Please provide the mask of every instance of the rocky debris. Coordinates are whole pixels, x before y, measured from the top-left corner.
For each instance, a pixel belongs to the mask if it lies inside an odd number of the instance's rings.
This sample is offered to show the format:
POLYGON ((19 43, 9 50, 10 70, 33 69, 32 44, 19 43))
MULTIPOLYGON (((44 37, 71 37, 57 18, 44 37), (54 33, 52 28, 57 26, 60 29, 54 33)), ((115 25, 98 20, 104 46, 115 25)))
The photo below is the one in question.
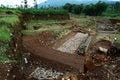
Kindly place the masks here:
MULTIPOLYGON (((120 75, 120 57, 118 56, 113 55, 111 56, 109 52, 109 50, 111 50, 112 43, 110 41, 106 40, 99 40, 101 41, 97 41, 94 45, 91 50, 92 50, 90 56, 87 58, 86 56, 85 65, 85 72, 89 79, 90 80, 119 80, 120 78, 119 73, 120 75), (100 47, 102 48, 100 51, 100 47)), ((115 53, 114 51, 113 53, 115 53)))
POLYGON ((87 73, 87 75, 88 75, 90 80, 119 80, 120 78, 120 74, 119 76, 120 72, 120 60, 116 58, 112 59, 114 58, 110 59, 107 63, 105 63, 102 65, 95 68, 87 73))
POLYGON ((3 62, 5 63, 0 63, 0 80, 6 80, 4 79, 8 80, 7 79, 10 74, 10 69, 12 68, 12 64, 11 63, 7 63, 3 62))
POLYGON ((35 69, 35 71, 30 74, 30 77, 33 77, 40 80, 49 79, 50 80, 57 79, 61 76, 63 76, 63 73, 61 72, 59 72, 55 70, 51 69, 47 69, 40 67, 39 67, 35 69))
POLYGON ((81 53, 81 55, 85 55, 85 54, 88 50, 91 40, 91 36, 88 36, 84 42, 80 45, 76 51, 76 53, 80 55, 81 53))
POLYGON ((120 43, 114 42, 112 46, 110 48, 108 52, 108 54, 112 57, 118 57, 119 56, 120 58, 120 43))
POLYGON ((71 53, 75 53, 75 52, 78 48, 81 43, 87 38, 88 34, 78 33, 77 34, 65 42, 58 48, 56 49, 63 52, 71 53))

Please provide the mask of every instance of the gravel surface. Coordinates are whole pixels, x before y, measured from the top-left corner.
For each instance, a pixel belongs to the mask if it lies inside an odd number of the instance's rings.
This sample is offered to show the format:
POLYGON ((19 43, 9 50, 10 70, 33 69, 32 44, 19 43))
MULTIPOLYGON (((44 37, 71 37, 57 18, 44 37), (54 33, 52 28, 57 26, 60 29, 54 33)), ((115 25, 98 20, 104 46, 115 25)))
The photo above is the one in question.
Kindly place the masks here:
POLYGON ((41 67, 37 67, 39 68, 36 68, 34 72, 30 74, 30 77, 33 77, 40 80, 46 80, 44 79, 51 80, 56 79, 61 76, 63 75, 63 73, 55 71, 56 70, 50 69, 46 69, 41 67))
POLYGON ((81 43, 87 38, 88 34, 78 33, 76 35, 65 42, 58 48, 56 49, 63 52, 72 53, 70 54, 74 53, 81 43))

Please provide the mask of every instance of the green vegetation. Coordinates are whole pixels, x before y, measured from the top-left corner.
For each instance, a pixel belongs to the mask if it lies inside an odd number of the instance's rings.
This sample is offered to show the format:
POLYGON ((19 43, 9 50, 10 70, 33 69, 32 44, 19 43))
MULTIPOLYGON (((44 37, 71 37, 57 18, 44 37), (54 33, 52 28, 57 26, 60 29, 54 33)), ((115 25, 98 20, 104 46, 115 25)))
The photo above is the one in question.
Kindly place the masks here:
POLYGON ((84 13, 85 15, 96 16, 101 15, 106 9, 108 5, 106 3, 99 1, 98 3, 94 4, 85 5, 81 4, 81 5, 70 4, 68 3, 63 6, 64 9, 67 10, 72 13, 76 14, 80 14, 84 13))
POLYGON ((0 8, 0 62, 9 61, 8 57, 7 56, 7 52, 9 49, 9 41, 11 40, 11 36, 10 35, 12 32, 12 30, 16 25, 19 21, 19 20, 15 12, 19 10, 15 9, 17 10, 14 9, 0 8))
POLYGON ((26 25, 29 26, 29 27, 39 23, 40 24, 53 24, 57 22, 56 20, 32 20, 28 22, 27 21, 26 25))
POLYGON ((65 10, 60 9, 62 10, 58 9, 60 10, 53 9, 20 9, 20 11, 24 14, 29 14, 38 15, 42 15, 46 14, 44 15, 48 14, 52 14, 50 15, 55 14, 59 14, 64 15, 62 14, 67 14, 69 13, 65 10))
POLYGON ((86 15, 95 16, 101 15, 107 8, 108 5, 106 3, 99 1, 99 2, 95 4, 91 4, 86 6, 85 7, 83 11, 86 15))
POLYGON ((19 22, 19 20, 17 16, 15 15, 10 15, 12 16, 7 16, 0 18, 0 22, 5 22, 5 23, 14 25, 15 23, 19 22))
POLYGON ((22 33, 25 35, 35 35, 41 33, 39 32, 43 32, 43 31, 52 33, 54 35, 59 38, 66 34, 70 32, 70 30, 71 26, 67 25, 61 26, 63 25, 56 25, 58 24, 62 22, 63 21, 51 20, 37 20, 39 21, 35 20, 33 20, 31 21, 26 23, 27 29, 26 30, 22 30, 22 33), (34 27, 37 27, 37 29, 32 28, 34 27))
POLYGON ((7 42, 0 42, 0 62, 8 61, 9 59, 8 60, 7 56, 6 52, 9 47, 7 42))
POLYGON ((15 24, 19 22, 19 20, 17 16, 15 15, 10 15, 12 16, 7 16, 0 18, 0 40, 3 39, 1 40, 5 40, 9 41, 10 39, 10 31, 13 26, 15 26, 15 24))
POLYGON ((117 37, 117 42, 119 42, 120 44, 120 34, 115 34, 116 39, 117 37))
POLYGON ((104 2, 98 1, 100 2, 98 2, 95 4, 84 5, 82 4, 79 5, 67 3, 63 6, 63 10, 64 9, 71 13, 76 14, 82 14, 92 16, 105 16, 115 18, 120 19, 119 14, 120 16, 120 2, 117 2, 112 4, 108 4, 104 2))
POLYGON ((11 29, 7 28, 7 26, 1 26, 0 29, 0 40, 10 41, 10 30, 11 29))
POLYGON ((106 16, 110 18, 119 19, 120 19, 120 15, 119 17, 120 13, 120 2, 116 2, 116 4, 110 5, 108 7, 105 12, 103 12, 102 16, 106 16), (119 3, 119 7, 118 5, 119 3))
POLYGON ((72 20, 77 22, 80 23, 81 26, 87 29, 94 30, 95 30, 96 26, 95 28, 95 20, 94 22, 95 17, 93 17, 90 19, 89 19, 84 16, 74 15, 74 17, 71 17, 72 20))

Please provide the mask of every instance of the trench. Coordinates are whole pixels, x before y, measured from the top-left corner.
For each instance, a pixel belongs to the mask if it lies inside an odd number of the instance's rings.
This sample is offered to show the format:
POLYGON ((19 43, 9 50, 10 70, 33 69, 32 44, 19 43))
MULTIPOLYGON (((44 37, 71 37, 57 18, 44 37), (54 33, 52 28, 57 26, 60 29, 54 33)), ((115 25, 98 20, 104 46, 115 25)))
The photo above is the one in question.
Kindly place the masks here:
MULTIPOLYGON (((63 52, 52 49, 50 49, 46 47, 36 45, 33 42, 32 44, 28 44, 32 42, 28 42, 30 41, 24 43, 22 38, 23 35, 22 35, 21 31, 24 27, 24 17, 26 16, 19 16, 20 22, 13 30, 14 30, 12 34, 13 34, 12 38, 10 42, 10 59, 15 60, 16 60, 16 63, 13 64, 13 66, 10 71, 10 75, 8 77, 9 80, 19 80, 26 79, 25 75, 26 77, 27 75, 27 79, 30 75, 29 74, 33 75, 31 77, 31 78, 36 76, 34 70, 37 71, 38 73, 42 71, 47 72, 45 71, 51 72, 49 71, 53 72, 51 70, 52 67, 53 71, 56 70, 56 77, 59 73, 60 75, 64 73, 60 73, 63 72, 67 71, 80 73, 84 72, 84 57, 76 55, 76 54, 65 54, 70 52, 63 52), (25 56, 24 52, 30 53, 30 54, 29 58, 27 58, 29 63, 27 64, 26 65, 24 60, 26 56, 25 56), (31 67, 31 65, 33 66, 37 66, 35 68, 34 67, 33 73, 29 72, 28 68, 29 69, 30 69, 29 66, 31 67), (41 70, 45 68, 48 68, 48 70, 41 70), (41 66, 39 65, 44 66, 46 67, 37 67, 38 66, 41 66), (22 42, 23 44, 21 44, 22 42), (24 46, 22 45, 24 44, 24 46), (29 61, 30 59, 30 63, 29 61), (34 62, 35 60, 35 64, 34 62), (42 61, 42 65, 41 63, 42 61), (36 70, 34 69, 36 68, 36 70)), ((82 39, 81 35, 76 34, 73 38, 69 39, 68 42, 63 43, 65 46, 66 44, 67 43, 76 42, 78 43, 73 43, 68 47, 70 47, 74 44, 75 44, 75 48, 71 48, 68 50, 73 49, 74 49, 74 52, 72 50, 72 53, 74 53, 75 51, 78 47, 85 39, 87 35, 85 35, 82 39), (81 38, 77 39, 75 39, 79 36, 81 38)), ((42 77, 47 77, 43 75, 42 77)), ((51 73, 51 74, 55 74, 55 73, 51 73)), ((40 75, 39 77, 41 78, 40 75)), ((52 77, 54 77, 53 75, 52 77)))
POLYGON ((20 16, 18 16, 18 17, 20 21, 18 24, 17 23, 13 29, 13 31, 11 37, 10 44, 9 42, 10 49, 8 53, 9 53, 9 56, 10 60, 16 61, 12 63, 12 68, 10 69, 10 73, 8 77, 8 80, 19 80, 23 79, 24 73, 24 69, 23 71, 24 67, 23 69, 24 65, 24 58, 23 60, 24 56, 23 45, 21 44, 22 42, 22 35, 21 30, 23 29, 24 25, 23 26, 24 22, 22 15, 20 16))

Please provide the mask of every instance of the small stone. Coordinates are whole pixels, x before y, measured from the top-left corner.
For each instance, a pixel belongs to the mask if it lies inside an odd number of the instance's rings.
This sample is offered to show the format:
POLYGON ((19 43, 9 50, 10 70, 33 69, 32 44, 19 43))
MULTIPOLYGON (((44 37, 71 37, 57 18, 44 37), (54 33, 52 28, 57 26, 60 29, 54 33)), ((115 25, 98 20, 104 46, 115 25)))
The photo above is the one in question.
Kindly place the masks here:
POLYGON ((7 73, 7 76, 9 76, 9 73, 7 73))
POLYGON ((10 72, 9 68, 8 71, 9 72, 10 72))
POLYGON ((15 75, 11 76, 14 78, 17 76, 15 75))

